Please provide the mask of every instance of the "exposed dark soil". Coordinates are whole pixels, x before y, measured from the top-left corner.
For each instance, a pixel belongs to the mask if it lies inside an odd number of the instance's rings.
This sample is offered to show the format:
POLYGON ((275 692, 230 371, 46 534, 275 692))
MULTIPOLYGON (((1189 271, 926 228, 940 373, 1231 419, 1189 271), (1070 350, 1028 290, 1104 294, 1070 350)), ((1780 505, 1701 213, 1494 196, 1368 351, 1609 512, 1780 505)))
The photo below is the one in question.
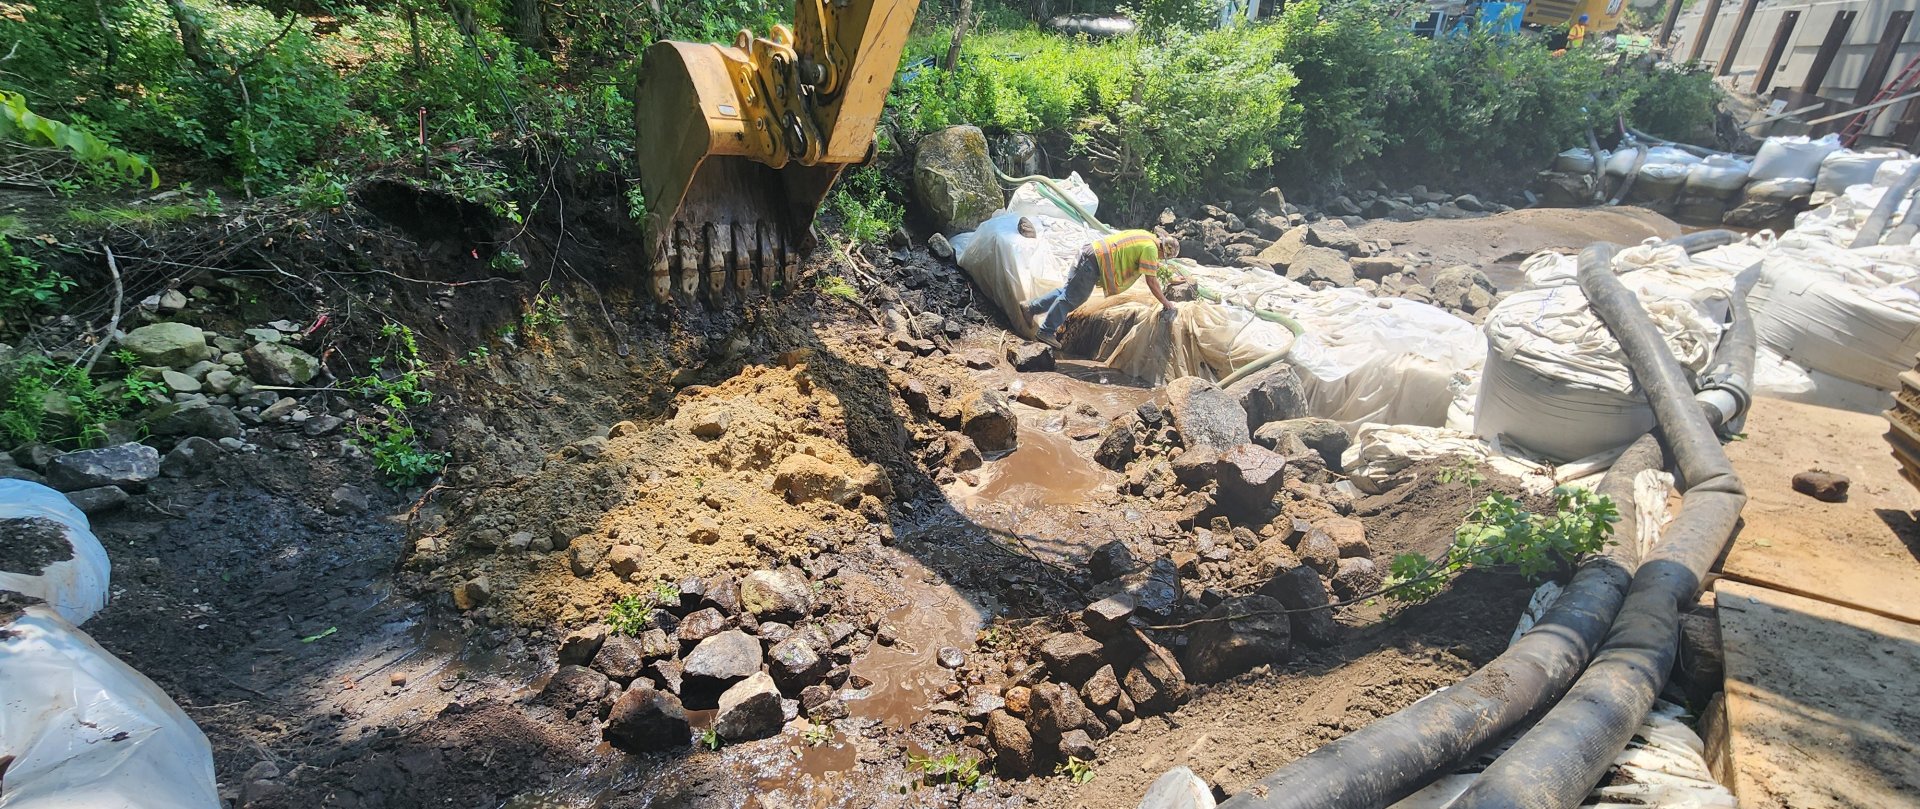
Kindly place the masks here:
POLYGON ((31 576, 40 574, 48 565, 72 558, 72 548, 59 524, 46 518, 26 517, 0 520, 0 570, 31 576))
POLYGON ((1418 463, 1407 472, 1415 481, 1379 495, 1363 497, 1354 502, 1354 513, 1364 524, 1375 551, 1385 559, 1400 553, 1418 553, 1432 558, 1446 550, 1463 518, 1492 492, 1500 492, 1518 499, 1529 511, 1549 514, 1555 506, 1551 492, 1528 493, 1520 481, 1506 474, 1482 467, 1471 471, 1478 476, 1474 481, 1442 481, 1448 472, 1463 472, 1456 461, 1438 460, 1418 463))

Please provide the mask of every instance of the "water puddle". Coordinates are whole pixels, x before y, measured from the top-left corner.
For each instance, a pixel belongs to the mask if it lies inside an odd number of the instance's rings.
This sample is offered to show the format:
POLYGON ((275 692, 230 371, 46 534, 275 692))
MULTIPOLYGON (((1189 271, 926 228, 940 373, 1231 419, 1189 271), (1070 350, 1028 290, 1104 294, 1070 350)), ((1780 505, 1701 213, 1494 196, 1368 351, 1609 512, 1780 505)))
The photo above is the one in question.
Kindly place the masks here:
POLYGON ((896 561, 905 575, 901 581, 908 603, 888 614, 884 622, 892 626, 897 640, 891 645, 875 644, 851 665, 852 673, 870 680, 869 688, 845 695, 852 717, 870 719, 901 728, 924 716, 928 707, 941 700, 940 688, 954 680, 950 672, 938 665, 938 650, 949 646, 963 650, 970 649, 983 622, 983 612, 923 565, 902 553, 896 561))

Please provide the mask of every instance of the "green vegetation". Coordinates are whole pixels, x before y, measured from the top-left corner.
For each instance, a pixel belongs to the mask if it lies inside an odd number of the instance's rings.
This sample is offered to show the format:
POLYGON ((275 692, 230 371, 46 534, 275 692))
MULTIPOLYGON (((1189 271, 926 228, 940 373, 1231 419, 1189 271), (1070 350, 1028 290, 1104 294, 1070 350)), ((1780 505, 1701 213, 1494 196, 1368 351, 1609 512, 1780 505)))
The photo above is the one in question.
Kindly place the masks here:
POLYGON ((919 773, 916 782, 916 786, 951 784, 965 790, 977 790, 985 787, 986 779, 980 768, 981 759, 966 757, 953 752, 937 756, 924 756, 909 753, 908 758, 909 769, 919 773))
POLYGON ((622 596, 613 603, 605 620, 610 630, 615 634, 634 636, 646 630, 650 625, 654 611, 666 603, 678 601, 681 595, 678 586, 671 582, 663 580, 658 582, 647 592, 622 596))
POLYGON ((695 736, 695 740, 698 745, 711 751, 720 749, 724 741, 713 727, 701 729, 695 736))
MULTIPOLYGON (((1589 125, 1607 131, 1618 114, 1657 134, 1690 134, 1712 119, 1712 82, 1695 71, 1660 69, 1646 72, 1594 50, 1554 56, 1534 37, 1483 34, 1425 39, 1410 33, 1412 7, 1391 0, 1305 1, 1287 4, 1278 19, 1251 26, 1197 33, 1180 30, 1191 2, 1148 0, 1137 11, 1167 22, 1143 27, 1155 34, 1097 44, 1028 30, 975 31, 955 73, 922 68, 895 90, 890 116, 907 136, 956 123, 973 123, 993 133, 1018 132, 1038 135, 1050 153, 1105 184, 1100 189, 1126 209, 1191 198, 1223 184, 1309 184, 1340 179, 1348 171, 1364 168, 1423 179, 1446 177, 1466 168, 1535 171, 1557 151, 1582 140, 1589 125)), ((946 38, 937 32, 910 42, 909 60, 944 53, 946 38)))
POLYGON ((410 327, 388 322, 379 333, 389 341, 386 353, 370 358, 371 373, 347 380, 346 387, 369 400, 382 414, 381 420, 372 426, 359 428, 357 439, 371 454, 375 467, 397 487, 411 486, 440 471, 446 464, 446 454, 424 450, 408 415, 410 408, 430 404, 434 395, 424 384, 435 375, 420 356, 415 334, 410 327))
POLYGON ((84 129, 41 116, 28 109, 26 97, 19 93, 0 90, 0 141, 10 141, 32 146, 45 146, 63 149, 82 165, 114 179, 129 181, 147 181, 150 187, 158 187, 159 175, 144 158, 112 146, 84 129))
POLYGON ((855 169, 844 174, 828 199, 827 207, 841 218, 843 234, 857 243, 880 244, 900 227, 904 214, 903 207, 888 197, 899 192, 896 184, 878 168, 869 166, 855 169))
POLYGON ((0 368, 0 432, 13 444, 41 441, 52 444, 82 447, 95 445, 106 438, 105 424, 120 417, 125 401, 108 395, 78 366, 57 364, 43 354, 23 354, 0 368))
POLYGON ((819 276, 816 282, 817 289, 823 294, 849 301, 857 301, 859 297, 859 291, 842 277, 838 275, 827 274, 819 276))
POLYGON ((1489 494, 1456 530, 1455 541, 1440 559, 1429 559, 1417 553, 1401 554, 1393 559, 1385 592, 1400 601, 1413 602, 1428 600, 1439 593, 1454 574, 1473 567, 1510 566, 1529 578, 1565 569, 1582 556, 1604 549, 1619 517, 1612 499, 1581 488, 1562 487, 1555 489, 1556 513, 1551 516, 1532 514, 1512 498, 1500 493, 1489 494))
POLYGON ((831 744, 835 738, 835 731, 833 725, 823 722, 813 722, 808 725, 802 734, 803 742, 809 747, 817 747, 831 744))
POLYGON ((1066 761, 1062 762, 1056 766, 1056 774, 1068 776, 1075 784, 1084 784, 1090 782, 1095 777, 1095 770, 1092 763, 1074 756, 1069 756, 1066 761))
POLYGON ((0 335, 12 334, 22 328, 26 319, 55 305, 63 294, 73 288, 74 281, 62 274, 46 267, 35 258, 17 252, 9 237, 0 234, 0 335))

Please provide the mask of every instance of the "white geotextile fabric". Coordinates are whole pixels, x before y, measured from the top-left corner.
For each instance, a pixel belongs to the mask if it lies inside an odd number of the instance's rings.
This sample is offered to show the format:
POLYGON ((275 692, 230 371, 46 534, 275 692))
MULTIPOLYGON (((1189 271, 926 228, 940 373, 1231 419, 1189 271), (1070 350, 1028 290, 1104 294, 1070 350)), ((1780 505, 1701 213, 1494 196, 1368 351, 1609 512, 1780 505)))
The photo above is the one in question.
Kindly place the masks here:
MULTIPOLYGON (((1750 299, 1760 343, 1796 364, 1850 382, 1889 391, 1897 388, 1899 374, 1913 366, 1915 353, 1920 353, 1920 247, 1887 245, 1850 250, 1833 242, 1835 235, 1845 237, 1854 229, 1845 225, 1845 213, 1829 211, 1828 215, 1784 235, 1762 264, 1762 272, 1750 299)), ((1855 186, 1827 208, 1846 207, 1861 189, 1855 186)))
POLYGON ((220 808, 210 744, 191 719, 152 682, 105 650, 51 607, 34 605, 0 631, 0 746, 12 759, 6 770, 0 809, 216 809, 220 808))
POLYGON ((110 561, 84 515, 60 493, 39 483, 0 479, 0 518, 42 518, 60 525, 72 555, 35 575, 0 570, 0 589, 36 600, 0 629, 0 753, 12 759, 5 767, 0 809, 219 809, 210 744, 194 723, 152 682, 107 652, 76 626, 104 608, 109 592, 110 561))
POLYGON ((46 603, 67 621, 77 625, 86 621, 106 605, 111 565, 104 548, 92 532, 85 516, 62 494, 43 485, 22 480, 0 480, 0 519, 37 518, 51 521, 60 527, 70 548, 69 558, 46 565, 39 573, 30 575, 23 571, 0 570, 0 590, 12 591, 46 603))
POLYGON ((1354 487, 1367 494, 1380 494, 1411 481, 1410 468, 1420 463, 1433 460, 1462 461, 1491 468, 1519 479, 1530 492, 1544 492, 1554 487, 1555 479, 1551 468, 1501 453, 1486 441, 1470 433, 1441 427, 1369 423, 1359 427, 1352 443, 1342 456, 1342 465, 1354 487))
POLYGON ((1756 181, 1791 179, 1813 181, 1817 179, 1823 160, 1831 153, 1841 148, 1837 136, 1829 135, 1814 141, 1803 136, 1770 137, 1762 145, 1752 163, 1750 178, 1756 181))
MULTIPOLYGON (((1482 372, 1474 414, 1475 434, 1509 448, 1557 462, 1572 461, 1626 444, 1654 427, 1652 411, 1635 385, 1617 340, 1593 312, 1571 276, 1573 257, 1533 256, 1522 266, 1531 282, 1543 285, 1513 294, 1496 306, 1485 324, 1489 353, 1482 372)), ((1702 372, 1710 363, 1729 311, 1734 272, 1719 265, 1694 263, 1680 248, 1648 244, 1620 250, 1613 264, 1624 285, 1636 293, 1675 356, 1689 371, 1702 372)))

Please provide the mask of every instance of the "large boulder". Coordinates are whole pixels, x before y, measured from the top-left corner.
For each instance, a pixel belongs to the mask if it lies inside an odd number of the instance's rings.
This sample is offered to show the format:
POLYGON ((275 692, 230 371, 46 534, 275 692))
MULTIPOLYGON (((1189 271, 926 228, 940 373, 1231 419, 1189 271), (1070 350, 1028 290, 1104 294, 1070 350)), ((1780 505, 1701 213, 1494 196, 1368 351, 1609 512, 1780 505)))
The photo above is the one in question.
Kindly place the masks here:
POLYGON ((1308 417, 1268 423, 1259 428, 1254 435, 1254 441, 1262 446, 1281 451, 1290 444, 1288 437, 1292 437, 1319 454, 1328 469, 1337 472, 1342 471, 1341 458, 1351 443, 1351 437, 1339 423, 1326 419, 1308 417))
POLYGON ((604 738, 616 749, 635 754, 672 750, 684 747, 692 737, 686 714, 679 700, 670 693, 657 690, 650 685, 637 683, 615 701, 603 731, 604 738))
POLYGON ((762 646, 757 639, 739 630, 730 630, 701 641, 682 661, 682 696, 691 699, 709 699, 731 685, 759 672, 763 661, 762 646))
POLYGON ((1303 225, 1289 229, 1257 255, 1257 260, 1269 266, 1277 272, 1284 272, 1296 259, 1300 251, 1309 245, 1307 240, 1308 228, 1303 225))
POLYGON ((1084 682, 1104 663, 1102 656, 1103 646, 1100 642, 1079 633, 1063 632, 1051 636, 1041 643, 1037 650, 1038 655, 1057 680, 1076 684, 1084 682))
POLYGON ((1017 445, 1018 419, 1005 396, 998 391, 984 390, 975 393, 965 399, 961 406, 962 430, 983 453, 997 453, 1013 450, 1017 445))
POLYGON ((1187 448, 1210 447, 1223 450, 1248 443, 1250 439, 1246 413, 1232 395, 1220 390, 1212 382, 1196 377, 1183 377, 1167 384, 1165 389, 1173 425, 1187 448))
POLYGON ((207 439, 239 438, 245 435, 245 428, 238 417, 230 408, 213 404, 203 399, 191 399, 185 402, 167 404, 157 409, 147 416, 147 425, 151 434, 165 436, 189 436, 207 439))
POLYGON ((1131 666, 1122 679, 1122 686, 1127 696, 1134 704, 1139 714, 1143 716, 1159 714, 1173 710, 1186 700, 1189 692, 1188 681, 1181 667, 1168 650, 1156 644, 1148 643, 1145 651, 1131 666))
POLYGON ((1266 596, 1252 595, 1224 600, 1211 610, 1200 625, 1193 630, 1183 665, 1188 676, 1199 682, 1218 682, 1266 664, 1284 664, 1290 657, 1290 621, 1279 601, 1266 596))
POLYGON ((1353 286, 1357 279, 1346 255, 1338 250, 1322 247, 1307 246, 1299 249, 1291 263, 1287 267, 1285 274, 1289 279, 1305 284, 1322 281, 1338 286, 1347 287, 1353 286))
POLYGON ((1246 413, 1249 430, 1255 431, 1269 422, 1290 420, 1307 416, 1306 396, 1301 382, 1292 366, 1284 362, 1276 362, 1235 382, 1226 391, 1238 399, 1246 413))
POLYGON ((748 741, 770 737, 779 733, 785 721, 780 694, 772 677, 763 672, 757 672, 726 690, 720 697, 712 728, 721 738, 730 742, 748 741))
POLYGON ((739 585, 739 597, 742 608, 762 620, 798 619, 811 614, 813 605, 812 591, 806 576, 793 568, 751 572, 739 585))
POLYGON ((138 488, 160 475, 161 454, 152 447, 136 443, 129 443, 110 447, 72 452, 53 457, 46 465, 46 476, 50 486, 64 492, 107 486, 138 488))
POLYGON ((955 126, 928 134, 919 140, 914 167, 914 193, 939 231, 950 234, 973 230, 1006 204, 989 155, 986 138, 978 127, 955 126))
POLYGON ((1430 293, 1439 306, 1456 309, 1477 310, 1492 306, 1497 289, 1485 274, 1470 266, 1459 265, 1443 269, 1436 273, 1430 288, 1430 293))
POLYGON ((271 385, 284 386, 304 385, 318 375, 320 368, 319 360, 306 352, 284 343, 263 343, 257 344, 242 354, 252 377, 271 385))
POLYGON ((1316 569, 1302 565, 1279 571, 1269 582, 1258 590, 1256 594, 1272 598, 1289 611, 1289 624, 1292 638, 1308 646, 1327 647, 1337 642, 1339 627, 1329 606, 1332 600, 1325 584, 1316 569))
POLYGON ((147 325, 135 329, 119 338, 121 346, 134 354, 142 365, 164 367, 185 367, 208 358, 210 351, 204 332, 197 327, 183 323, 167 322, 147 325))
POLYGON ((1284 471, 1286 459, 1278 453, 1255 444, 1243 444, 1220 453, 1217 465, 1219 504, 1229 515, 1245 519, 1253 519, 1264 515, 1285 482, 1284 471))
POLYGON ((1026 724, 1006 711, 993 711, 987 720, 985 730, 988 744, 994 755, 994 767, 996 774, 1009 777, 1020 778, 1033 774, 1036 761, 1034 739, 1026 724))

